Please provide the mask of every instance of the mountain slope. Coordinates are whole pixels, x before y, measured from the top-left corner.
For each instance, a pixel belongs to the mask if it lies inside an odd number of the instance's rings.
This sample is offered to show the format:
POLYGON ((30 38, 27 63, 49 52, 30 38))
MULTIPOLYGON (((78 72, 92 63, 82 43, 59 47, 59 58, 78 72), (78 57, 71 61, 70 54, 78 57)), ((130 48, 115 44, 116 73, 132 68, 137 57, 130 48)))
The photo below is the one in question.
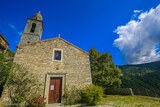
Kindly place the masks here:
POLYGON ((143 64, 133 65, 129 65, 119 66, 123 73, 123 76, 121 77, 122 81, 122 85, 120 86, 127 88, 132 88, 134 93, 134 94, 141 95, 151 96, 160 97, 160 61, 156 61, 158 62, 154 62, 143 64))

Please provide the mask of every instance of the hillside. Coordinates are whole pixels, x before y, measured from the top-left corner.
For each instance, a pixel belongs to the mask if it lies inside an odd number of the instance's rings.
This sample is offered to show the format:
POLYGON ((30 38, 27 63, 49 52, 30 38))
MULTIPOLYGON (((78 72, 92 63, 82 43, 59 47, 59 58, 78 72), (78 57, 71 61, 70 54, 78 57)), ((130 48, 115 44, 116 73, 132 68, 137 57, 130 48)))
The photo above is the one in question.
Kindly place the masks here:
POLYGON ((154 62, 143 64, 133 65, 129 65, 119 66, 123 73, 123 76, 121 77, 122 81, 122 85, 120 86, 127 88, 132 88, 134 93, 134 94, 139 95, 151 96, 160 97, 160 61, 156 61, 158 62, 154 62))

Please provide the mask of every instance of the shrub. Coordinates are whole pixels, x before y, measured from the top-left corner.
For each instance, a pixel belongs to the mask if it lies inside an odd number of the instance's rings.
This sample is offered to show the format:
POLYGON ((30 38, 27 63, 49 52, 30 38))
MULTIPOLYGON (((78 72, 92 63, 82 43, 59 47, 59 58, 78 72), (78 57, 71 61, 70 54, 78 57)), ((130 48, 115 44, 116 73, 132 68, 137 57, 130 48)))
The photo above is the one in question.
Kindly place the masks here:
POLYGON ((131 88, 106 88, 105 90, 105 94, 110 95, 133 95, 133 92, 131 88))
POLYGON ((41 97, 35 98, 34 98, 30 101, 28 106, 31 107, 45 107, 46 102, 44 102, 45 98, 44 98, 40 96, 41 97))
POLYGON ((20 103, 25 101, 26 100, 24 96, 17 96, 13 98, 12 97, 12 102, 15 103, 20 104, 20 103))
POLYGON ((41 87, 42 83, 41 85, 38 80, 36 75, 32 73, 31 73, 24 67, 20 65, 16 64, 14 64, 13 69, 10 73, 10 75, 7 81, 6 82, 6 88, 10 89, 9 92, 11 97, 11 101, 15 103, 20 103, 27 102, 31 100, 35 97, 38 97, 40 92, 41 87))
POLYGON ((103 95, 104 90, 103 89, 102 87, 93 85, 88 85, 90 86, 83 88, 85 89, 82 89, 80 94, 81 96, 81 103, 84 103, 88 105, 96 105, 97 102, 100 101, 103 95))
POLYGON ((64 104, 67 105, 77 104, 80 100, 80 90, 79 90, 74 86, 70 87, 72 88, 67 88, 64 93, 63 97, 64 101, 64 104))
POLYGON ((1 100, 0 103, 0 107, 4 107, 4 104, 1 100))

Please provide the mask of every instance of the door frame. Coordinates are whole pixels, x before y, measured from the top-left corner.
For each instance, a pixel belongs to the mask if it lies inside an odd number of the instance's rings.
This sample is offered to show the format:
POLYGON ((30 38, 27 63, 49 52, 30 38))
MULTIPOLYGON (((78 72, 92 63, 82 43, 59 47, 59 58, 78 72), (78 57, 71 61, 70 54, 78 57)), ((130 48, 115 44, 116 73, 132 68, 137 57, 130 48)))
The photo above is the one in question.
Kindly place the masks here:
POLYGON ((62 97, 64 94, 64 90, 65 80, 66 74, 58 74, 50 73, 52 74, 47 74, 46 79, 45 87, 45 91, 44 96, 46 104, 48 104, 49 96, 49 92, 50 80, 53 76, 53 78, 56 77, 61 77, 62 79, 62 89, 61 93, 62 91, 61 98, 61 104, 63 102, 63 98, 62 97))

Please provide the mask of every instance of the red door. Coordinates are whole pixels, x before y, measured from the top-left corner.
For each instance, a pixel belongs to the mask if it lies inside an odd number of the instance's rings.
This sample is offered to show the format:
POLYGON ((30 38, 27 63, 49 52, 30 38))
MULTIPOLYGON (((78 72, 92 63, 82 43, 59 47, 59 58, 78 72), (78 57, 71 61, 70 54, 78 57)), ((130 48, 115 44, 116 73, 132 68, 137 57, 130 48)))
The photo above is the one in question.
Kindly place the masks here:
POLYGON ((62 77, 54 77, 52 78, 51 76, 50 80, 49 93, 49 99, 48 103, 50 104, 51 103, 61 103, 62 88, 62 77))

